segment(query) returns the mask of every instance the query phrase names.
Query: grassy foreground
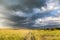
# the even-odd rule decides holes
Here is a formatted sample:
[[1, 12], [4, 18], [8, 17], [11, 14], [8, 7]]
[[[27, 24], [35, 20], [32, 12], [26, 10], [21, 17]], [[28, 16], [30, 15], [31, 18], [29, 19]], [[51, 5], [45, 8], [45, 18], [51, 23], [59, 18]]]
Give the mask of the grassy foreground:
[[52, 30], [54, 31], [50, 30], [31, 30], [25, 29], [22, 29], [18, 30], [0, 30], [0, 40], [60, 40], [60, 30]]

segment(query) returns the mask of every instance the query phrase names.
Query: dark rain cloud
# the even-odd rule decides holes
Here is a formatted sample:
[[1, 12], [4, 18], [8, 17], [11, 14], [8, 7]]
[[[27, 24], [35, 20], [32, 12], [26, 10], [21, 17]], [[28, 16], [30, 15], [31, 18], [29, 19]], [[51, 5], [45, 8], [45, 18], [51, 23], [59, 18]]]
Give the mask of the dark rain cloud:
[[[35, 22], [37, 19], [43, 19], [44, 20], [44, 17], [46, 19], [47, 17], [57, 17], [58, 15], [55, 15], [57, 13], [56, 11], [58, 10], [59, 11], [60, 9], [55, 10], [54, 9], [52, 10], [52, 7], [50, 7], [51, 8], [51, 10], [49, 8], [50, 5], [52, 5], [52, 4], [49, 4], [47, 2], [52, 2], [52, 3], [55, 1], [53, 0], [53, 2], [52, 2], [52, 0], [51, 1], [50, 0], [0, 0], [0, 5], [3, 5], [5, 9], [5, 10], [3, 9], [3, 12], [1, 13], [0, 14], [3, 14], [5, 17], [3, 17], [3, 19], [6, 19], [12, 22], [14, 22], [14, 23], [7, 22], [6, 24], [13, 27], [14, 29], [15, 27], [26, 27], [26, 28], [33, 28], [34, 26], [33, 25], [35, 25]], [[49, 20], [48, 23], [47, 23], [48, 25], [44, 25], [43, 28], [47, 26], [48, 27], [49, 26]], [[37, 23], [38, 27], [40, 27], [41, 28], [42, 26], [40, 25], [40, 22], [39, 25]], [[57, 5], [58, 6], [57, 4], [56, 5], [54, 4], [55, 6]], [[52, 14], [55, 13], [55, 14]], [[58, 25], [58, 22], [57, 25]], [[53, 26], [53, 25], [50, 25]], [[6, 11], [4, 12], [4, 11]], [[56, 1], [56, 0], [55, 0]], [[58, 2], [58, 1], [57, 1]], [[59, 4], [59, 3], [58, 3]], [[48, 5], [47, 4], [48, 4]], [[2, 17], [1, 17], [2, 18]], [[54, 23], [53, 23], [54, 24]], [[55, 26], [55, 25], [54, 26]], [[50, 28], [50, 27], [49, 28]]]

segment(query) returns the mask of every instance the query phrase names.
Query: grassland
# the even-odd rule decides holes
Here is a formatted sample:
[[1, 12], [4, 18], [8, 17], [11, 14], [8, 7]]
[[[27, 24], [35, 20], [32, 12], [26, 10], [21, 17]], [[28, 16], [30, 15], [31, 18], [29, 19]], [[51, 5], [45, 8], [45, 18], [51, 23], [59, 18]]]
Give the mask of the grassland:
[[60, 40], [60, 30], [52, 30], [54, 31], [50, 30], [31, 30], [25, 29], [22, 29], [18, 30], [0, 30], [0, 40]]

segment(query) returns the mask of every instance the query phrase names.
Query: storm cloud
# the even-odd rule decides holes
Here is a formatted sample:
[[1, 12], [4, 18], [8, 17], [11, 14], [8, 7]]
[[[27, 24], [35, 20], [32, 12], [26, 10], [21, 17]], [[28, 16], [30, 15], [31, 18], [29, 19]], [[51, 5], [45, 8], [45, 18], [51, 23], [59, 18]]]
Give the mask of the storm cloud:
[[0, 0], [0, 26], [10, 26], [14, 28], [16, 27], [20, 28], [18, 27], [31, 28], [51, 28], [55, 27], [55, 26], [60, 28], [60, 0]]

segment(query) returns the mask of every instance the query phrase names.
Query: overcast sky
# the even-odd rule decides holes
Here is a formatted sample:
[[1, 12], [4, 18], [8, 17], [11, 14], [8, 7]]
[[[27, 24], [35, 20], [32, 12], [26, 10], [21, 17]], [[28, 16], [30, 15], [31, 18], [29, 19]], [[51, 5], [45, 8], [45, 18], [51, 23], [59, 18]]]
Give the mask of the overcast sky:
[[35, 27], [36, 28], [47, 28], [60, 27], [60, 0], [0, 0], [0, 28], [3, 26], [10, 26], [14, 28], [17, 27], [23, 27], [30, 28], [31, 26], [31, 28]]

